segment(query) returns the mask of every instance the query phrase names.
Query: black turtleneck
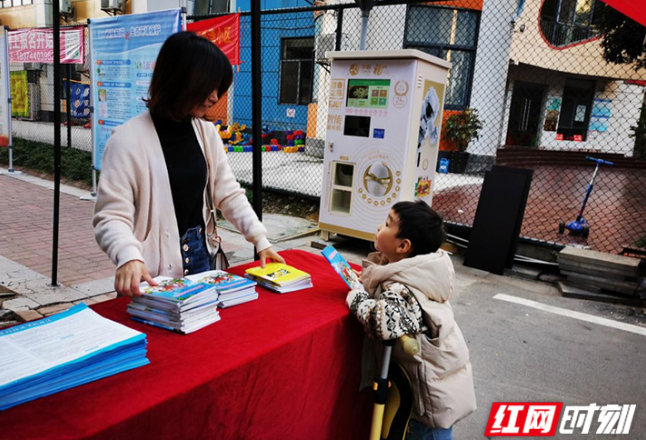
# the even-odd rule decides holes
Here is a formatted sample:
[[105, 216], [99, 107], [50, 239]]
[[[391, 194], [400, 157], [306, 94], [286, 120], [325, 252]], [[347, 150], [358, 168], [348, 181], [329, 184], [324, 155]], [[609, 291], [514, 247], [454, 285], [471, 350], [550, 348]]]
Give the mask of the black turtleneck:
[[177, 122], [159, 117], [151, 114], [161, 145], [167, 167], [175, 212], [180, 237], [182, 237], [188, 229], [198, 226], [203, 226], [202, 205], [207, 176], [207, 167], [204, 155], [198, 141], [190, 119], [184, 122]]

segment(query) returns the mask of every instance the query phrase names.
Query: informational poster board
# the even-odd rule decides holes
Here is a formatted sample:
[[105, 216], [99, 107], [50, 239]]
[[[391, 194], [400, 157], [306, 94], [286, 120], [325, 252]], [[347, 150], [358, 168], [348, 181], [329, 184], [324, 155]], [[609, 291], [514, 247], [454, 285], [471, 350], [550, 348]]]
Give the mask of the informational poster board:
[[101, 170], [101, 161], [105, 147], [113, 129], [146, 110], [144, 99], [148, 96], [148, 91], [157, 56], [162, 45], [169, 36], [181, 30], [180, 9], [171, 9], [155, 12], [116, 16], [92, 20], [90, 24], [91, 84], [91, 92], [94, 111], [92, 126], [93, 146], [93, 167], [97, 170]]
[[0, 147], [8, 147], [11, 143], [11, 117], [9, 104], [10, 90], [8, 59], [7, 30], [3, 27], [0, 30]]

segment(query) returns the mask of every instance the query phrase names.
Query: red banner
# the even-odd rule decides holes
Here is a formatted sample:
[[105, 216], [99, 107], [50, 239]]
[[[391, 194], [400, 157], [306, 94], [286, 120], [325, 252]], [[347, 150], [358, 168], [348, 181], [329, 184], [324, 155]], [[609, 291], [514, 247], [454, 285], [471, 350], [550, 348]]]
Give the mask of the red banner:
[[[23, 63], [27, 62], [46, 63], [52, 64], [54, 62], [53, 51], [53, 29], [19, 29], [21, 30], [8, 31], [8, 39], [9, 61]], [[83, 64], [84, 60], [84, 26], [60, 29], [60, 62], [66, 64]]]
[[646, 27], [646, 11], [640, 3], [642, 2], [631, 0], [601, 0], [605, 3], [628, 17], [642, 25]]
[[240, 48], [240, 18], [239, 14], [233, 14], [225, 16], [197, 22], [188, 23], [187, 30], [195, 33], [208, 39], [215, 44], [228, 58], [233, 66], [241, 64], [239, 58]]

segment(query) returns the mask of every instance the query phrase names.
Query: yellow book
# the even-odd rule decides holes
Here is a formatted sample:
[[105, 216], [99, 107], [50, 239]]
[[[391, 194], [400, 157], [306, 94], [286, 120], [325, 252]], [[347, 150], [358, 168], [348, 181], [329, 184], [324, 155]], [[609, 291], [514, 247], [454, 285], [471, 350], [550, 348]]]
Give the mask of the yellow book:
[[310, 275], [305, 272], [288, 265], [281, 263], [268, 263], [265, 268], [259, 267], [254, 267], [246, 270], [247, 276], [255, 280], [259, 281], [279, 287], [285, 287], [300, 281], [309, 279]]

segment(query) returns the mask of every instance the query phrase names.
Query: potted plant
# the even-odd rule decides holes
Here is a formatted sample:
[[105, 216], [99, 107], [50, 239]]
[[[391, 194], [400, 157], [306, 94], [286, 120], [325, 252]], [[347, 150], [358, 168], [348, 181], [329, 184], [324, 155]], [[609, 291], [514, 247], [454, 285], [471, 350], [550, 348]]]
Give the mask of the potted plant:
[[483, 125], [479, 118], [477, 109], [467, 107], [464, 111], [452, 115], [447, 118], [445, 124], [445, 132], [446, 138], [455, 142], [457, 149], [454, 153], [450, 163], [450, 172], [459, 173], [463, 173], [466, 167], [468, 161], [469, 155], [466, 151], [470, 142], [474, 139], [479, 139], [479, 132]]

